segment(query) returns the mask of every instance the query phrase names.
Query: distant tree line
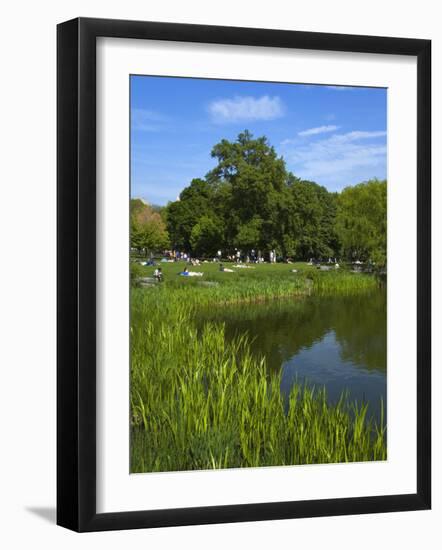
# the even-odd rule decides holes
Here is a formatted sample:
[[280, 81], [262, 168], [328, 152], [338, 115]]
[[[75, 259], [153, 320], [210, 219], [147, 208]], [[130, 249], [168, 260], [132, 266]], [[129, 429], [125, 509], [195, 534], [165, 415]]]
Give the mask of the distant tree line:
[[233, 142], [224, 139], [213, 147], [211, 155], [218, 163], [204, 178], [194, 179], [181, 193], [178, 200], [170, 203], [164, 208], [152, 207], [137, 199], [131, 200], [131, 246], [138, 249], [159, 250], [168, 247], [200, 256], [211, 257], [220, 249], [227, 255], [237, 249], [246, 255], [253, 249], [264, 253], [273, 249], [279, 257], [300, 259], [338, 257], [348, 260], [374, 261], [382, 267], [386, 262], [386, 181], [372, 180], [345, 189], [339, 193], [331, 192], [314, 182], [300, 179], [287, 170], [284, 160], [278, 156], [266, 137], [255, 138], [246, 130]]

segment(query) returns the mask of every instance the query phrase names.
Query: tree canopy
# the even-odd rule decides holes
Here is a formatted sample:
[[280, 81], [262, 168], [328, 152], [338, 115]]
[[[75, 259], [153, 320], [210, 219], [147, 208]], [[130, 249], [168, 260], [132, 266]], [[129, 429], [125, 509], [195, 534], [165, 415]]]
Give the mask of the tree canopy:
[[146, 253], [159, 251], [165, 249], [169, 244], [169, 238], [166, 225], [160, 213], [157, 209], [139, 199], [131, 199], [130, 204], [130, 233], [131, 247], [135, 248], [140, 252], [144, 251]]
[[336, 226], [340, 241], [343, 254], [349, 259], [371, 260], [380, 265], [385, 265], [386, 261], [387, 229], [387, 188], [386, 181], [372, 180], [352, 187], [345, 188], [339, 195], [336, 222]]

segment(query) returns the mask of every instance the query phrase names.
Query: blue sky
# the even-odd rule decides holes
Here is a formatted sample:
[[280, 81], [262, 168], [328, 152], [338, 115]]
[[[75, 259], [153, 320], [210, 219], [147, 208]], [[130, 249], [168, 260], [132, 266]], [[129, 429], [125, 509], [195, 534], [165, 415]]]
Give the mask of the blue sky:
[[301, 178], [313, 180], [333, 191], [376, 177], [382, 179], [386, 178], [386, 160], [387, 90], [378, 88], [352, 88], [331, 86], [140, 76], [131, 76], [131, 195], [162, 206], [177, 197], [193, 178], [202, 177], [216, 164], [210, 155], [212, 146], [224, 138], [233, 140], [246, 128], [256, 136], [266, 135], [278, 154], [284, 157], [288, 169]]

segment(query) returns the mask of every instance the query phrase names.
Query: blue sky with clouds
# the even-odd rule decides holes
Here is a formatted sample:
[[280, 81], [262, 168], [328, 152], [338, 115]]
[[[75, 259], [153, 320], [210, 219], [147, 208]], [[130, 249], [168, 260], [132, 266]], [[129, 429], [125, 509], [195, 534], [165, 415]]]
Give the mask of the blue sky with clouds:
[[387, 90], [376, 88], [352, 88], [328, 86], [141, 76], [131, 76], [131, 195], [155, 204], [164, 204], [175, 199], [192, 178], [203, 177], [216, 164], [210, 155], [212, 147], [223, 138], [234, 140], [241, 131], [248, 129], [256, 136], [266, 135], [278, 153], [284, 157], [288, 168], [297, 176], [315, 181], [333, 191], [376, 177], [382, 179], [386, 178]]

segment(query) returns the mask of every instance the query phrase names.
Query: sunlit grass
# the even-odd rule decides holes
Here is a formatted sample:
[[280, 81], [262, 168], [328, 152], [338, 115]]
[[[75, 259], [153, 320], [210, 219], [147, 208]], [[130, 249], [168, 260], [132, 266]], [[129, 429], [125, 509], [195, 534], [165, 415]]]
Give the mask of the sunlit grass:
[[[217, 263], [210, 263], [189, 267], [190, 271], [203, 272], [203, 277], [183, 277], [178, 275], [186, 265], [182, 262], [160, 264], [164, 275], [164, 282], [145, 290], [144, 294], [148, 300], [168, 302], [176, 297], [190, 304], [199, 305], [230, 303], [245, 301], [259, 301], [291, 296], [302, 296], [314, 294], [350, 294], [373, 290], [378, 286], [378, 280], [373, 275], [352, 273], [344, 269], [322, 272], [303, 263], [291, 264], [259, 265], [248, 268], [236, 268], [231, 264], [224, 264], [234, 272], [221, 272]], [[138, 273], [152, 277], [155, 267], [138, 268]]]

